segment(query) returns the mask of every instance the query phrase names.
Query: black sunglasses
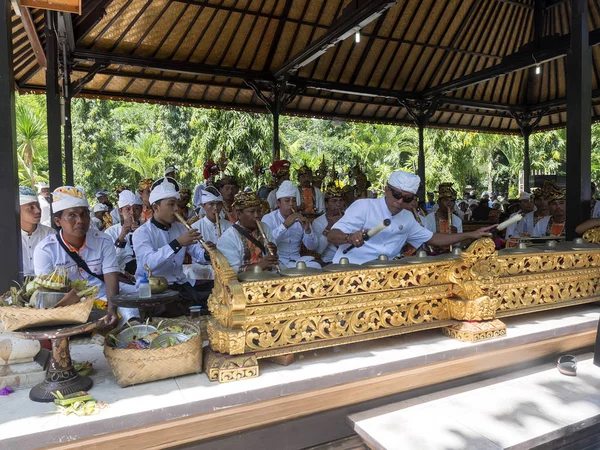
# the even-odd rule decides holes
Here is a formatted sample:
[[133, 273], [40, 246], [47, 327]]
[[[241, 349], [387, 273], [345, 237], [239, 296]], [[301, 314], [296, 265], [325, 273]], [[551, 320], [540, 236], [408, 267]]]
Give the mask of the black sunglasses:
[[388, 185], [389, 188], [393, 197], [397, 200], [401, 200], [405, 203], [411, 203], [415, 199], [415, 195], [405, 195], [395, 190], [390, 186]]

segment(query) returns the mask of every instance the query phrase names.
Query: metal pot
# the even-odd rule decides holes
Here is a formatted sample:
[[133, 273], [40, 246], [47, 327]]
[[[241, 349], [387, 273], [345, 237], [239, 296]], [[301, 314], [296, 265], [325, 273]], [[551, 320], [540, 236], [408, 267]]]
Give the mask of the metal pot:
[[144, 265], [144, 268], [147, 270], [148, 274], [147, 278], [150, 285], [152, 295], [153, 294], [159, 294], [167, 290], [168, 286], [168, 281], [165, 277], [161, 276], [152, 276], [152, 273], [150, 269], [147, 265]]

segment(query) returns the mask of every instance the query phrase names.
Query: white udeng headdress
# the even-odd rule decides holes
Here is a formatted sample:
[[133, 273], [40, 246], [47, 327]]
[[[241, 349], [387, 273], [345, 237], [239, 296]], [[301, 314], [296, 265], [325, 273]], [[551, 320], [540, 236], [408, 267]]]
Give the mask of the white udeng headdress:
[[287, 180], [282, 183], [277, 191], [276, 196], [277, 199], [288, 197], [296, 197], [297, 189], [295, 185], [291, 181]]
[[119, 208], [122, 208], [126, 206], [131, 206], [135, 204], [136, 199], [136, 195], [132, 192], [128, 190], [124, 190], [119, 194], [118, 205]]
[[53, 191], [52, 196], [52, 209], [53, 213], [59, 212], [69, 208], [82, 207], [90, 208], [84, 193], [78, 188], [70, 186], [61, 186]]
[[165, 177], [161, 183], [155, 186], [152, 190], [150, 194], [149, 201], [151, 205], [159, 201], [167, 198], [171, 198], [180, 199], [180, 195], [174, 184], [172, 183]]
[[417, 193], [420, 183], [420, 177], [416, 175], [403, 171], [394, 171], [391, 175], [388, 181], [388, 184], [393, 187], [400, 190], [415, 194]]

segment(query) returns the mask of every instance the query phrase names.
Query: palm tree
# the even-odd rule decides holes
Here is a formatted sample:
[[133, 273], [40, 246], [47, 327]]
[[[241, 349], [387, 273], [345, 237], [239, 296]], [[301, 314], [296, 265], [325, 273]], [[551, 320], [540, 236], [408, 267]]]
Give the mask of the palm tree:
[[133, 144], [127, 146], [125, 155], [116, 156], [116, 161], [126, 167], [134, 171], [144, 178], [155, 178], [160, 171], [162, 167], [164, 159], [164, 143], [161, 136], [157, 134], [140, 134], [135, 139]]
[[43, 149], [47, 147], [46, 121], [40, 112], [29, 105], [18, 103], [16, 107], [17, 148], [19, 163], [26, 173], [26, 177], [32, 188], [36, 182], [36, 171], [34, 165], [37, 156], [41, 154]]

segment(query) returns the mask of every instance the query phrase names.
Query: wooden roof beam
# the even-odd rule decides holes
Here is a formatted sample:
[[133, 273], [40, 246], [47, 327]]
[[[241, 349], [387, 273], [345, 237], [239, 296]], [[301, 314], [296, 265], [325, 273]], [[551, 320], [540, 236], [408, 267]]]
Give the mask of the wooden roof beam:
[[35, 24], [33, 21], [29, 8], [23, 6], [19, 6], [20, 14], [24, 29], [34, 53], [38, 65], [45, 68], [47, 64], [44, 50], [41, 44], [40, 38], [37, 32]]
[[[434, 87], [426, 90], [422, 94], [423, 97], [430, 97], [443, 94], [484, 82], [491, 79], [517, 71], [522, 70], [556, 59], [564, 57], [569, 49], [570, 35], [565, 35], [558, 37], [547, 37], [543, 39], [538, 47], [530, 47], [531, 42], [525, 50], [522, 49], [515, 53], [506, 56], [500, 63]], [[594, 46], [600, 44], [600, 29], [590, 32], [589, 38], [590, 46]]]
[[[392, 98], [400, 102], [407, 100], [416, 100], [420, 98], [416, 93], [410, 92], [356, 85], [315, 80], [299, 77], [293, 77], [288, 80], [288, 84], [297, 84], [308, 88], [327, 91], [340, 94], [361, 96], [366, 97], [375, 97]], [[467, 108], [485, 110], [509, 112], [514, 111], [525, 111], [524, 107], [519, 105], [499, 104], [488, 102], [452, 97], [443, 96], [441, 100], [443, 104], [461, 106]]]
[[535, 8], [531, 5], [523, 3], [517, 0], [498, 0], [499, 2], [508, 4], [520, 7], [527, 9], [532, 9]]
[[142, 68], [178, 73], [185, 73], [195, 75], [219, 76], [249, 80], [273, 81], [273, 77], [270, 73], [241, 69], [229, 68], [203, 64], [191, 63], [184, 61], [167, 60], [145, 57], [105, 52], [83, 49], [76, 49], [73, 53], [73, 59], [76, 61], [91, 61], [97, 63], [102, 63], [108, 65], [118, 65]]
[[344, 9], [339, 17], [333, 21], [328, 31], [305, 48], [287, 61], [278, 69], [274, 72], [275, 78], [281, 77], [291, 72], [295, 71], [317, 59], [333, 46], [349, 37], [376, 19], [397, 3], [397, 0], [352, 0]]

